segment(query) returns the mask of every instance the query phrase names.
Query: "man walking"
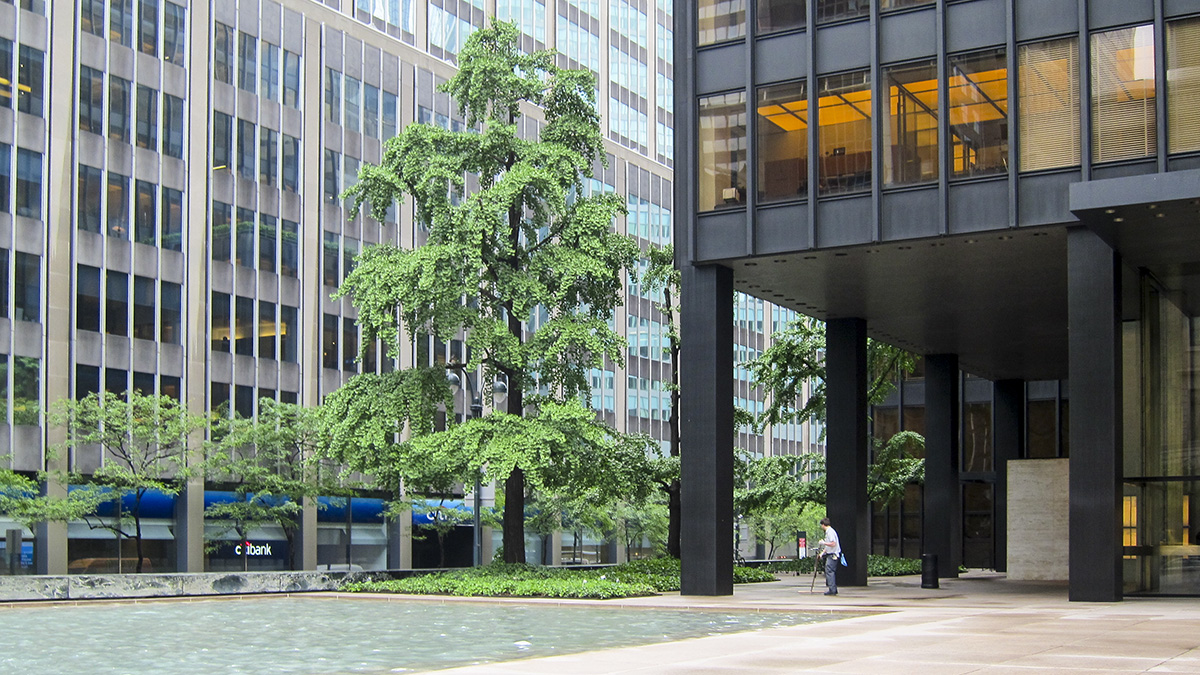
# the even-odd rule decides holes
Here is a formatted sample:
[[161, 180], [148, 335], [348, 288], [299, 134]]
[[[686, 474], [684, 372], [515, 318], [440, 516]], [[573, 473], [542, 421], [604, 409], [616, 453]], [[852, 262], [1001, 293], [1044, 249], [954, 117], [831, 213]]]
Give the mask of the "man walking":
[[824, 571], [827, 590], [823, 595], [833, 596], [838, 594], [836, 582], [836, 573], [841, 557], [842, 552], [838, 535], [830, 523], [830, 519], [826, 517], [821, 519], [820, 526], [824, 533], [824, 537], [820, 544], [822, 548], [822, 558], [824, 562]]

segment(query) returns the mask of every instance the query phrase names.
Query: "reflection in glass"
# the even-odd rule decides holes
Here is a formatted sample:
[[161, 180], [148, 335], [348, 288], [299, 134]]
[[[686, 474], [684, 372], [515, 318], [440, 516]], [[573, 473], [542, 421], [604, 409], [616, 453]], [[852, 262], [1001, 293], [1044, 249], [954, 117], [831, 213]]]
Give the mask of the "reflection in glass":
[[758, 177], [758, 198], [760, 202], [799, 198], [807, 196], [808, 176], [808, 107], [806, 82], [760, 88], [758, 92], [757, 113], [759, 117], [757, 129]]
[[872, 174], [871, 157], [871, 106], [870, 75], [866, 71], [826, 77], [819, 80], [818, 141], [819, 163], [818, 178], [819, 193], [823, 195], [837, 194], [864, 190], [870, 187]]
[[740, 38], [745, 35], [746, 27], [746, 9], [745, 0], [699, 0], [698, 7], [698, 45], [702, 45]]
[[1060, 40], [1019, 46], [1018, 51], [1020, 170], [1029, 171], [1078, 165], [1080, 161], [1080, 111], [1078, 42], [1074, 37]]
[[747, 160], [745, 91], [700, 98], [699, 106], [699, 210], [705, 211], [726, 206], [745, 204], [746, 194], [746, 164]]
[[883, 145], [884, 149], [883, 164], [885, 185], [897, 185], [937, 180], [939, 163], [937, 112], [938, 108], [937, 67], [932, 61], [918, 64], [888, 68], [884, 72], [889, 102], [889, 122], [884, 127]]
[[806, 0], [757, 0], [757, 28], [759, 33], [763, 33], [793, 29], [804, 27], [806, 22]]
[[1174, 153], [1200, 150], [1200, 20], [1192, 19], [1168, 23], [1166, 33], [1168, 148], [1169, 152]]
[[936, 0], [880, 0], [880, 10], [896, 9], [926, 4], [934, 4]]
[[947, 71], [951, 153], [951, 177], [959, 178], [1003, 173], [1007, 172], [1008, 142], [1007, 60], [1003, 48], [968, 55], [950, 57]]
[[817, 22], [825, 22], [864, 16], [869, 13], [871, 0], [817, 0], [816, 17]]
[[1145, 25], [1093, 34], [1091, 40], [1093, 161], [1102, 162], [1152, 156], [1156, 155], [1156, 104], [1154, 38], [1153, 25]]

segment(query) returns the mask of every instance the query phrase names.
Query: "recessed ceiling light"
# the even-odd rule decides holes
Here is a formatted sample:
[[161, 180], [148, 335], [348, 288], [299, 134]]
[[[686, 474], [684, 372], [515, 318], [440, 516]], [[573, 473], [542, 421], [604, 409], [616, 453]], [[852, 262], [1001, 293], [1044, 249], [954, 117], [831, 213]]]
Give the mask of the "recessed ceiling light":
[[1151, 210], [1155, 210], [1159, 208], [1157, 204], [1151, 204], [1147, 207]]
[[1124, 222], [1124, 218], [1120, 217], [1115, 217], [1113, 220], [1113, 221], [1118, 223], [1123, 222]]
[[1163, 218], [1165, 217], [1165, 213], [1161, 212], [1159, 212], [1155, 214], [1157, 218]]
[[1109, 208], [1111, 209], [1106, 209], [1105, 212], [1107, 214], [1112, 214], [1116, 212], [1115, 209], [1113, 209]]

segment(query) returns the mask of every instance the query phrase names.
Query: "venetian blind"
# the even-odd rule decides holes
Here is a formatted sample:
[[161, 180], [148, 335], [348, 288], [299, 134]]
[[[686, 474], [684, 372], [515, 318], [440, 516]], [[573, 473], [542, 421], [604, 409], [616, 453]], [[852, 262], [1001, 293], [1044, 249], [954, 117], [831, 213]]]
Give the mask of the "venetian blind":
[[1020, 46], [1018, 50], [1019, 80], [1018, 130], [1020, 143], [1020, 170], [1030, 171], [1078, 165], [1080, 161], [1080, 114], [1078, 41], [1073, 38]]
[[1154, 36], [1152, 26], [1147, 25], [1093, 34], [1092, 39], [1092, 125], [1093, 161], [1103, 162], [1152, 156], [1156, 153], [1156, 134]]
[[1200, 150], [1200, 19], [1184, 20], [1167, 24], [1167, 90], [1168, 152], [1175, 153]]

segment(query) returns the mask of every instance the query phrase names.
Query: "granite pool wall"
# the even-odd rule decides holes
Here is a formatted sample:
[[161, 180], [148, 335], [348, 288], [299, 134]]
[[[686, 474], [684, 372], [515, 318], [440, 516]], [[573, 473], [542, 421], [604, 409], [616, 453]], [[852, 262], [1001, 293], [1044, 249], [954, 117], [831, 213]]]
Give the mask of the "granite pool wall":
[[300, 571], [296, 572], [235, 572], [201, 573], [126, 574], [43, 576], [0, 576], [0, 602], [40, 600], [70, 600], [205, 596], [307, 592], [335, 590], [344, 580], [375, 577], [377, 573]]

